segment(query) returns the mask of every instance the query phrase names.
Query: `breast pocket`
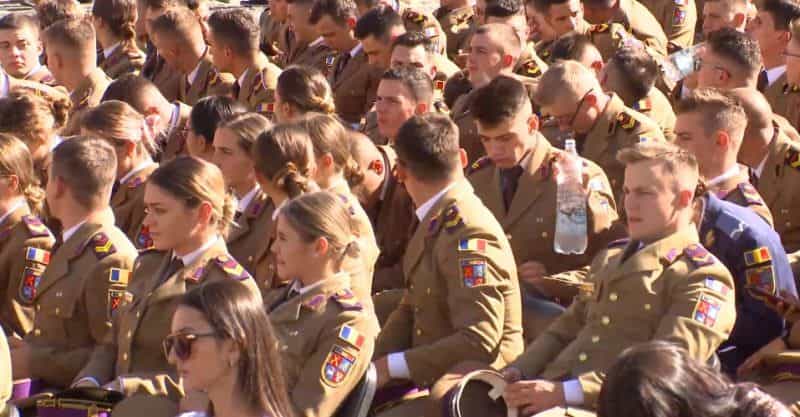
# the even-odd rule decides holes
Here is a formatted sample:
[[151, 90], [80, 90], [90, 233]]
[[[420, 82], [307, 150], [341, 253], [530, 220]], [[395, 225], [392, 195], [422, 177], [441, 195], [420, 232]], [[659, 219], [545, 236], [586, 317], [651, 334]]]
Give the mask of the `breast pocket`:
[[60, 282], [41, 294], [36, 301], [37, 328], [43, 336], [50, 340], [57, 341], [64, 341], [71, 340], [69, 329], [74, 326], [75, 315], [80, 299], [81, 285], [73, 285], [76, 283], [64, 282]]

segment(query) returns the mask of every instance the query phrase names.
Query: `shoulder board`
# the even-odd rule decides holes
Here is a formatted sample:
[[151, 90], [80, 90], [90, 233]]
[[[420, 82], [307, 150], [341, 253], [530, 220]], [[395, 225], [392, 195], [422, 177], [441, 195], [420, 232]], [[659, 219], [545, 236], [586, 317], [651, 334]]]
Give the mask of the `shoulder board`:
[[44, 223], [38, 217], [31, 215], [26, 215], [22, 217], [22, 220], [29, 232], [32, 237], [51, 237], [52, 235], [50, 231]]
[[594, 33], [603, 33], [608, 32], [610, 28], [609, 24], [605, 23], [600, 23], [602, 24], [597, 24], [593, 25], [589, 28], [589, 32]]
[[356, 298], [352, 291], [348, 289], [342, 289], [331, 295], [330, 298], [340, 305], [344, 310], [352, 310], [359, 311], [363, 309], [362, 305]]
[[531, 59], [523, 64], [522, 68], [525, 74], [530, 77], [537, 77], [541, 75], [542, 71], [538, 64], [537, 64], [535, 60]]
[[305, 307], [312, 310], [316, 310], [322, 306], [325, 300], [325, 296], [321, 294], [318, 294], [304, 301], [302, 304]]
[[642, 112], [650, 111], [652, 108], [652, 103], [650, 97], [646, 97], [642, 99], [635, 102], [632, 107], [635, 110]]
[[611, 242], [608, 245], [609, 248], [620, 248], [626, 246], [630, 241], [630, 239], [626, 238], [621, 238], [623, 239], [618, 239]]
[[424, 23], [426, 19], [425, 15], [412, 10], [407, 10], [403, 15], [403, 19], [406, 20], [419, 24]]
[[108, 236], [103, 232], [99, 232], [92, 237], [89, 244], [99, 261], [110, 255], [116, 253], [116, 248], [110, 240]]
[[799, 150], [793, 146], [788, 149], [785, 159], [786, 164], [795, 169], [800, 170], [800, 150]]
[[742, 194], [745, 200], [748, 205], [766, 205], [757, 190], [748, 182], [743, 182], [738, 185], [738, 188]]
[[463, 219], [461, 218], [459, 210], [456, 204], [454, 203], [445, 209], [442, 220], [443, 226], [448, 233], [452, 233], [459, 228], [464, 225]]
[[786, 94], [796, 93], [800, 92], [800, 85], [794, 84], [788, 84], [788, 83], [784, 85], [783, 89], [783, 93]]
[[220, 255], [214, 259], [214, 263], [218, 266], [227, 274], [232, 278], [238, 280], [244, 280], [250, 278], [250, 274], [232, 257], [228, 255]]
[[471, 164], [467, 170], [467, 175], [469, 175], [490, 166], [494, 165], [491, 159], [487, 156], [483, 156]]
[[716, 262], [711, 254], [706, 248], [699, 244], [691, 244], [684, 249], [683, 252], [687, 257], [695, 266], [699, 267], [711, 265]]
[[628, 113], [624, 111], [619, 113], [617, 117], [617, 122], [618, 126], [627, 131], [631, 132], [637, 128], [639, 124], [637, 120], [633, 118], [633, 116]]
[[214, 69], [210, 71], [209, 72], [208, 86], [213, 86], [219, 83], [220, 79], [220, 75], [216, 69]]

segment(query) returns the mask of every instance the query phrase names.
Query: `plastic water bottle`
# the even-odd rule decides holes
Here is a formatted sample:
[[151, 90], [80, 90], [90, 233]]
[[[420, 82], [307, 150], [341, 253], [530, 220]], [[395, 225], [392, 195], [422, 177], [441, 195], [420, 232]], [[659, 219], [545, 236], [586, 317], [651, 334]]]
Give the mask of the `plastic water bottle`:
[[703, 44], [697, 44], [685, 49], [680, 50], [668, 56], [661, 61], [661, 69], [665, 76], [666, 80], [674, 84], [695, 71], [698, 60], [698, 56], [702, 48]]
[[586, 200], [587, 194], [583, 186], [582, 173], [582, 161], [578, 155], [574, 139], [566, 139], [565, 144], [565, 157], [557, 162], [558, 174], [556, 178], [557, 184], [557, 214], [554, 242], [554, 250], [561, 254], [583, 254], [586, 250], [588, 242], [587, 233], [587, 204]]

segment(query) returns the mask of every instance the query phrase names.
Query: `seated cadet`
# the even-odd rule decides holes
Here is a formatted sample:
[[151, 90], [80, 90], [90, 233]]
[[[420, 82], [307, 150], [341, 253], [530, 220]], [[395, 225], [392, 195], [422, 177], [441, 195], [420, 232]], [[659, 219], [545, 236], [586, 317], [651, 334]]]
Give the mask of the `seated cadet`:
[[289, 27], [287, 20], [287, 10], [288, 4], [286, 0], [275, 0], [269, 2], [269, 7], [266, 7], [259, 18], [260, 36], [260, 49], [275, 63], [280, 65], [283, 61], [283, 55], [288, 51], [294, 36]]
[[158, 166], [152, 158], [156, 151], [152, 130], [146, 119], [129, 105], [120, 101], [113, 100], [104, 102], [88, 111], [82, 121], [82, 135], [106, 140], [114, 149], [117, 157], [116, 177], [111, 197], [111, 207], [114, 213], [115, 223], [127, 236], [137, 249], [149, 249], [152, 245], [152, 239], [147, 228], [142, 226], [142, 221], [145, 216], [144, 197], [144, 185], [151, 174]]
[[201, 98], [213, 95], [230, 95], [235, 80], [231, 74], [221, 72], [213, 66], [203, 34], [202, 27], [194, 13], [187, 9], [178, 7], [168, 10], [153, 20], [149, 28], [151, 40], [167, 63], [178, 70], [182, 74], [179, 100], [193, 107]]
[[38, 217], [42, 212], [45, 195], [34, 168], [30, 153], [24, 143], [10, 135], [0, 133], [0, 187], [4, 191], [0, 197], [0, 228], [2, 228], [2, 246], [0, 246], [0, 267], [4, 272], [0, 286], [3, 290], [0, 311], [0, 325], [6, 335], [22, 337], [33, 328], [34, 312], [29, 281], [41, 276], [49, 261], [55, 238]]
[[708, 190], [720, 198], [751, 209], [772, 227], [773, 218], [768, 207], [756, 189], [750, 182], [747, 168], [738, 164], [738, 157], [747, 124], [747, 117], [743, 108], [721, 91], [714, 89], [697, 89], [677, 103], [676, 108], [678, 119], [676, 126], [676, 144], [692, 153], [698, 161], [701, 178]]
[[620, 162], [625, 165], [625, 207], [630, 238], [613, 244], [593, 260], [588, 279], [594, 286], [592, 291], [582, 293], [564, 314], [533, 342], [505, 372], [509, 384], [503, 395], [509, 407], [520, 407], [523, 414], [563, 415], [563, 408], [556, 414], [554, 407], [571, 407], [594, 408], [607, 370], [624, 349], [646, 341], [663, 340], [685, 348], [691, 357], [700, 361], [707, 361], [730, 333], [736, 318], [733, 279], [727, 269], [701, 245], [695, 225], [694, 195], [698, 182], [697, 164], [692, 155], [665, 142], [641, 142], [620, 151]]
[[149, 403], [172, 403], [173, 416], [177, 410], [176, 404], [184, 394], [174, 368], [168, 363], [160, 344], [170, 332], [170, 321], [182, 295], [188, 291], [209, 282], [233, 280], [238, 281], [257, 297], [260, 297], [256, 284], [247, 271], [228, 253], [224, 238], [234, 214], [233, 197], [225, 191], [224, 179], [216, 166], [195, 158], [183, 156], [162, 165], [152, 173], [145, 186], [145, 204], [147, 211], [143, 223], [149, 230], [154, 247], [140, 255], [130, 276], [130, 285], [127, 290], [109, 293], [109, 298], [121, 304], [106, 339], [92, 352], [91, 357], [74, 380], [74, 386], [104, 386], [122, 392], [134, 402]]
[[[543, 76], [535, 95], [535, 102], [542, 106], [543, 113], [548, 114], [556, 119], [562, 132], [572, 132], [575, 136], [578, 152], [581, 156], [598, 164], [608, 177], [616, 201], [622, 201], [622, 187], [624, 175], [624, 167], [615, 157], [616, 151], [642, 141], [663, 141], [664, 137], [657, 125], [647, 117], [627, 107], [616, 94], [603, 92], [594, 74], [588, 69], [575, 61], [564, 61], [551, 66]], [[551, 91], [560, 91], [559, 95], [554, 95]]]
[[40, 38], [40, 30], [37, 22], [33, 16], [19, 12], [12, 12], [0, 18], [0, 64], [9, 75], [18, 79], [42, 83], [51, 86], [55, 84], [55, 80], [46, 66], [40, 63], [40, 56], [44, 54], [43, 44]]
[[630, 33], [658, 54], [663, 56], [667, 54], [668, 39], [660, 23], [650, 10], [637, 0], [582, 0], [586, 20], [594, 24], [613, 23], [619, 23], [625, 28], [629, 28]]
[[373, 312], [359, 303], [350, 286], [351, 276], [344, 267], [352, 258], [359, 258], [359, 241], [353, 237], [357, 231], [351, 227], [350, 216], [347, 207], [338, 196], [325, 190], [299, 196], [290, 201], [277, 212], [277, 239], [272, 249], [275, 255], [278, 275], [292, 278], [291, 284], [282, 290], [275, 302], [267, 304], [270, 320], [276, 331], [294, 414], [306, 417], [332, 417], [358, 383], [369, 367], [379, 329]]
[[[549, 278], [558, 278], [561, 273], [587, 266], [598, 251], [607, 247], [608, 243], [621, 235], [610, 228], [618, 218], [616, 207], [608, 180], [602, 170], [592, 162], [583, 159], [584, 185], [587, 191], [587, 212], [588, 248], [582, 255], [561, 255], [554, 251], [557, 205], [557, 187], [554, 174], [557, 162], [565, 155], [554, 147], [538, 132], [538, 118], [533, 114], [530, 102], [521, 83], [507, 76], [499, 76], [486, 86], [477, 90], [471, 108], [487, 156], [475, 162], [469, 169], [469, 177], [476, 194], [499, 221], [511, 245], [518, 268], [520, 282], [526, 287], [525, 305], [536, 303], [532, 299], [540, 295], [536, 288], [544, 285]], [[526, 315], [523, 321], [526, 340], [531, 340], [546, 327], [535, 308], [525, 310]], [[556, 308], [551, 317], [562, 310]], [[569, 298], [561, 300], [569, 304]]]
[[758, 42], [764, 67], [759, 78], [762, 82], [758, 86], [772, 106], [774, 112], [787, 118], [790, 114], [784, 90], [787, 83], [786, 64], [790, 57], [784, 54], [792, 38], [790, 25], [793, 20], [800, 18], [800, 4], [792, 0], [764, 0], [759, 6], [757, 17], [748, 22], [747, 30]]
[[183, 78], [178, 69], [170, 65], [159, 52], [152, 42], [152, 35], [150, 32], [150, 26], [153, 20], [165, 12], [168, 8], [177, 7], [188, 7], [180, 0], [137, 0], [137, 3], [143, 3], [138, 20], [144, 22], [142, 26], [146, 29], [143, 34], [147, 37], [147, 57], [140, 74], [154, 83], [162, 94], [170, 101], [174, 101], [180, 99], [180, 80]]
[[675, 138], [674, 130], [676, 117], [668, 97], [655, 86], [661, 70], [657, 61], [649, 54], [642, 50], [635, 48], [622, 48], [617, 51], [604, 67], [602, 75], [598, 78], [604, 91], [617, 93], [626, 105], [648, 117], [658, 125], [668, 141], [673, 142]]
[[515, 64], [514, 73], [531, 78], [538, 78], [546, 70], [547, 66], [543, 60], [538, 56], [532, 43], [527, 42], [529, 30], [522, 0], [494, 0], [487, 4], [485, 12], [485, 23], [502, 23], [507, 24], [515, 30], [521, 42], [521, 50], [519, 58]]
[[173, 159], [177, 156], [186, 152], [185, 143], [191, 107], [179, 102], [169, 102], [154, 83], [143, 77], [130, 74], [126, 74], [111, 83], [104, 94], [103, 101], [115, 100], [124, 101], [152, 122], [155, 143], [158, 151], [156, 159], [163, 162]]
[[237, 79], [233, 86], [233, 98], [246, 107], [251, 111], [265, 112], [266, 103], [274, 102], [274, 91], [280, 69], [270, 61], [259, 49], [258, 42], [259, 28], [251, 12], [247, 9], [225, 9], [214, 12], [208, 19], [209, 32], [207, 38], [212, 61], [218, 70], [233, 74]]
[[88, 21], [78, 20], [62, 20], [51, 25], [44, 33], [43, 39], [45, 44], [48, 65], [58, 84], [64, 86], [69, 92], [72, 105], [70, 110], [68, 124], [59, 132], [63, 136], [69, 136], [77, 134], [80, 129], [80, 118], [82, 113], [99, 103], [106, 88], [111, 81], [97, 65], [96, 40], [94, 29]]
[[310, 21], [328, 46], [337, 52], [332, 71], [328, 72], [328, 80], [332, 89], [337, 112], [344, 122], [351, 126], [357, 127], [364, 116], [370, 109], [375, 99], [380, 73], [367, 64], [367, 56], [364, 52], [363, 46], [355, 36], [353, 32], [357, 19], [357, 9], [355, 3], [351, 0], [321, 0], [315, 2], [310, 12]]
[[375, 107], [375, 129], [371, 131], [367, 125], [365, 133], [377, 144], [393, 144], [400, 127], [412, 116], [431, 112], [433, 96], [433, 90], [430, 78], [421, 70], [414, 67], [401, 67], [390, 69], [383, 74], [378, 90]]
[[325, 42], [309, 19], [314, 0], [287, 0], [288, 4], [287, 11], [287, 20], [294, 36], [291, 46], [285, 55], [282, 64], [283, 68], [293, 65], [305, 65], [322, 71], [326, 76], [330, 76], [334, 70], [333, 66], [336, 53]]
[[404, 275], [408, 284], [400, 304], [385, 323], [379, 336], [375, 354], [379, 389], [393, 384], [408, 384], [421, 389], [431, 387], [431, 396], [403, 402], [379, 415], [405, 416], [440, 415], [442, 397], [460, 378], [463, 363], [467, 362], [499, 369], [511, 363], [523, 350], [520, 293], [515, 264], [511, 248], [499, 223], [473, 192], [462, 171], [467, 157], [458, 145], [457, 126], [444, 115], [428, 114], [412, 117], [401, 128], [394, 143], [398, 158], [398, 174], [417, 208], [416, 213], [420, 223], [409, 243], [403, 262]]
[[[462, 96], [456, 100], [451, 113], [453, 119], [459, 129], [460, 146], [466, 151], [470, 164], [486, 154], [477, 132], [475, 122], [469, 111], [470, 106], [474, 96], [474, 90], [487, 84], [493, 79], [500, 75], [512, 75], [521, 52], [521, 40], [514, 29], [507, 24], [491, 23], [479, 27], [475, 32], [470, 41], [470, 53], [467, 59], [468, 78], [474, 88], [471, 93]], [[522, 77], [527, 87], [533, 87], [532, 78]]]
[[800, 129], [800, 18], [793, 21], [790, 27], [792, 35], [791, 40], [787, 46], [785, 52], [787, 67], [786, 75], [787, 79], [787, 83], [784, 87], [784, 94], [786, 95], [787, 109], [789, 109], [785, 115], [791, 124], [796, 129]]
[[273, 126], [265, 117], [252, 113], [245, 113], [233, 116], [219, 125], [214, 134], [214, 162], [220, 169], [228, 187], [237, 199], [236, 212], [226, 240], [231, 255], [240, 262], [247, 271], [255, 271], [255, 257], [266, 249], [267, 237], [271, 234], [274, 227], [272, 216], [275, 206], [256, 181], [254, 165], [250, 156], [255, 142], [259, 134]]
[[136, 0], [98, 0], [93, 3], [91, 12], [93, 25], [96, 31], [98, 43], [102, 49], [98, 57], [98, 64], [110, 79], [115, 79], [126, 73], [133, 73], [138, 74], [145, 64], [145, 54], [137, 47], [136, 38], [135, 23], [137, 19]]
[[186, 149], [188, 154], [209, 162], [213, 162], [214, 152], [213, 143], [216, 130], [219, 124], [237, 114], [246, 112], [245, 106], [228, 96], [213, 95], [200, 99], [192, 109], [187, 126], [186, 139]]
[[107, 336], [111, 320], [118, 306], [114, 296], [125, 291], [137, 252], [121, 230], [114, 226], [114, 219], [109, 204], [116, 168], [116, 160], [113, 148], [106, 142], [98, 139], [74, 138], [61, 144], [54, 149], [46, 191], [48, 211], [64, 226], [60, 245], [50, 256], [40, 251], [36, 255], [40, 263], [50, 260], [45, 269], [30, 270], [19, 291], [25, 301], [35, 305], [34, 329], [22, 340], [12, 339], [11, 349], [14, 379], [40, 379], [48, 387], [65, 388], [87, 362], [93, 349]]
[[751, 181], [770, 209], [773, 217], [776, 232], [780, 235], [794, 272], [796, 281], [800, 278], [800, 188], [800, 149], [797, 142], [789, 138], [783, 130], [773, 122], [771, 109], [765, 98], [758, 91], [741, 89], [734, 91], [735, 96], [744, 108], [748, 122], [738, 157], [739, 161], [751, 168]]
[[390, 7], [381, 4], [360, 15], [354, 30], [354, 35], [361, 43], [369, 65], [381, 72], [390, 68], [392, 50], [391, 46], [396, 38], [406, 32], [403, 21], [398, 13]]
[[392, 49], [390, 61], [390, 66], [395, 67], [402, 65], [412, 65], [422, 69], [434, 80], [437, 93], [437, 100], [441, 102], [445, 83], [448, 79], [461, 71], [456, 65], [441, 55], [435, 52], [435, 44], [420, 32], [410, 31], [396, 37], [391, 47]]
[[474, 11], [469, 0], [442, 0], [438, 8], [433, 12], [433, 16], [437, 19], [443, 31], [447, 37], [447, 42], [446, 55], [450, 60], [455, 61], [460, 54], [468, 48], [469, 37], [476, 26], [474, 15]]
[[728, 28], [723, 28], [709, 34], [705, 41], [700, 65], [697, 74], [697, 87], [712, 87], [728, 89], [748, 87], [756, 88], [762, 64], [760, 49], [757, 41], [748, 34]]
[[273, 115], [276, 122], [284, 123], [303, 118], [305, 114], [312, 112], [326, 114], [335, 114], [335, 102], [330, 86], [320, 70], [306, 66], [291, 66], [284, 69], [278, 78], [275, 93], [275, 103], [267, 109], [268, 114]]

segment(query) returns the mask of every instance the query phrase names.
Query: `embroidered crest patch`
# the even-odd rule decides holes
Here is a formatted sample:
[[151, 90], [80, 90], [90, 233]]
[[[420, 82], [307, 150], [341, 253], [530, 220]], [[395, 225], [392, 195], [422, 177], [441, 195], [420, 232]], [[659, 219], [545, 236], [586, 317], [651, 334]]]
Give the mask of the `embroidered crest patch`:
[[22, 302], [26, 304], [32, 303], [37, 294], [37, 290], [42, 278], [43, 270], [38, 270], [33, 268], [25, 267], [23, 273], [23, 278], [20, 285], [19, 296]]
[[720, 305], [718, 301], [702, 293], [696, 304], [691, 317], [696, 321], [708, 327], [713, 327], [717, 320], [720, 309]]
[[774, 295], [775, 294], [776, 286], [773, 267], [771, 264], [765, 265], [746, 269], [745, 273], [746, 275], [746, 281], [747, 285], [756, 287], [764, 291]]
[[333, 386], [337, 386], [343, 382], [357, 361], [356, 357], [348, 352], [343, 347], [334, 344], [326, 358], [323, 364], [321, 372], [323, 381], [329, 385]]
[[715, 262], [713, 256], [702, 246], [698, 244], [692, 244], [684, 249], [684, 252], [689, 259], [698, 267], [707, 266], [712, 264]]
[[140, 249], [149, 249], [153, 247], [154, 243], [150, 235], [149, 229], [147, 225], [142, 225], [139, 233], [136, 239], [136, 243]]
[[683, 24], [686, 18], [686, 12], [685, 10], [680, 8], [676, 8], [673, 14], [672, 23], [674, 25], [678, 25]]
[[463, 283], [468, 288], [473, 288], [473, 287], [486, 284], [486, 261], [482, 259], [460, 259], [460, 272]]
[[126, 293], [124, 290], [114, 289], [109, 289], [108, 292], [107, 302], [108, 310], [108, 318], [111, 318], [123, 303], [126, 298]]

